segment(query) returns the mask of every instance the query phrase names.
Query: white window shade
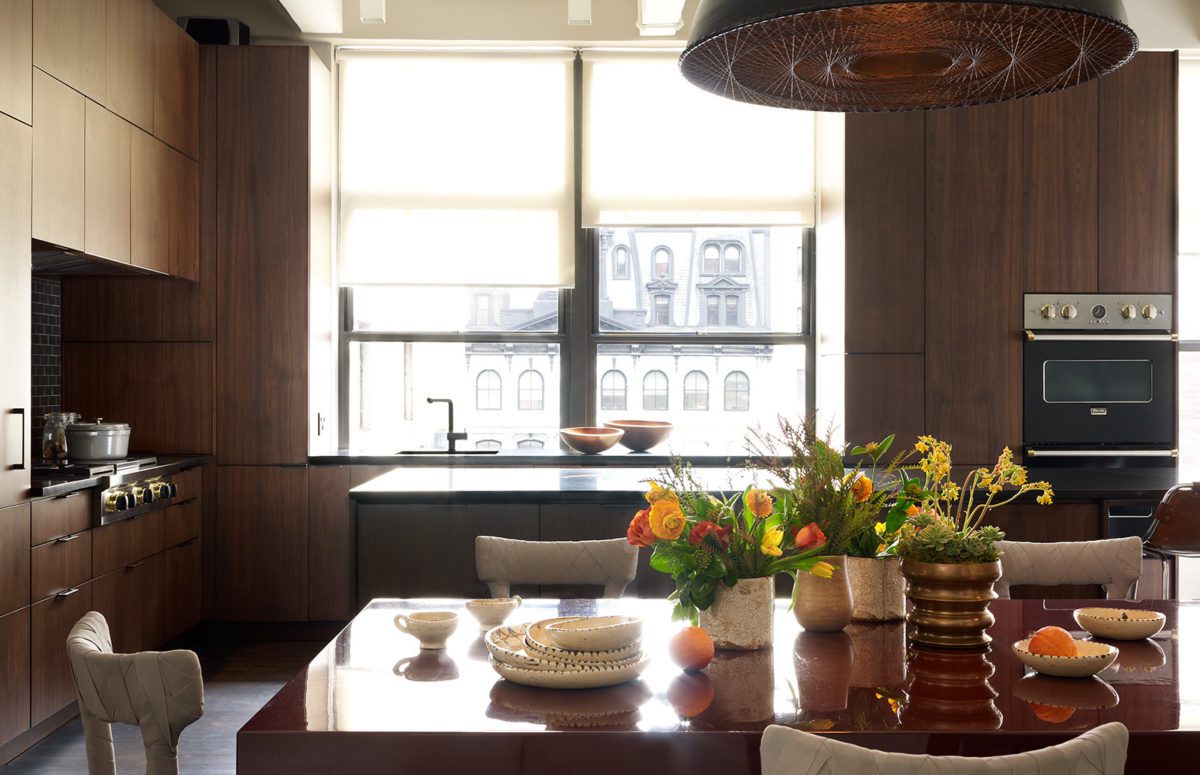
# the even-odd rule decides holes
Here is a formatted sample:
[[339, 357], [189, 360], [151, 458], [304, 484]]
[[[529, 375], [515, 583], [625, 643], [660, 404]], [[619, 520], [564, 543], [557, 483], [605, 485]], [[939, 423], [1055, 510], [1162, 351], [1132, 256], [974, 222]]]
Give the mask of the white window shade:
[[584, 226], [755, 225], [812, 225], [814, 217], [815, 120], [812, 113], [750, 105], [717, 97], [687, 83], [678, 71], [678, 52], [584, 51], [584, 72], [582, 216]]
[[1179, 159], [1179, 249], [1181, 253], [1200, 254], [1200, 145], [1195, 140], [1200, 137], [1200, 59], [1181, 59], [1179, 67]]
[[572, 52], [341, 52], [341, 217], [339, 278], [342, 285], [386, 285], [573, 287], [574, 246]]

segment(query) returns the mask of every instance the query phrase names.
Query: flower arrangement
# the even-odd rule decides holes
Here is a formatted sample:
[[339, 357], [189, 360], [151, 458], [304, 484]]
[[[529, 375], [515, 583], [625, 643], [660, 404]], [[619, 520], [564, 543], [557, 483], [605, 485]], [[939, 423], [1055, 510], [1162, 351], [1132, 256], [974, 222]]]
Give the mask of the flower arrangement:
[[818, 556], [827, 543], [822, 529], [811, 521], [797, 525], [795, 509], [789, 510], [767, 491], [750, 487], [723, 500], [707, 493], [694, 479], [690, 466], [676, 459], [659, 481], [651, 481], [646, 497], [648, 507], [637, 512], [628, 526], [627, 539], [631, 545], [652, 548], [651, 568], [671, 575], [677, 587], [670, 597], [675, 601], [674, 618], [697, 622], [699, 611], [710, 608], [720, 585], [734, 587], [740, 579], [771, 577], [780, 572], [806, 572], [829, 579], [834, 568]]
[[905, 520], [888, 552], [903, 558], [932, 563], [989, 563], [999, 559], [1000, 553], [994, 544], [1005, 536], [996, 526], [981, 524], [988, 512], [1010, 503], [1031, 492], [1038, 492], [1037, 503], [1048, 506], [1053, 500], [1053, 491], [1049, 481], [1028, 482], [1026, 469], [1014, 462], [1011, 450], [1005, 447], [992, 468], [981, 467], [968, 472], [961, 485], [951, 479], [951, 445], [927, 435], [918, 437], [915, 450], [922, 455], [917, 466], [924, 476], [922, 482], [914, 478], [906, 480], [893, 510], [904, 510]]

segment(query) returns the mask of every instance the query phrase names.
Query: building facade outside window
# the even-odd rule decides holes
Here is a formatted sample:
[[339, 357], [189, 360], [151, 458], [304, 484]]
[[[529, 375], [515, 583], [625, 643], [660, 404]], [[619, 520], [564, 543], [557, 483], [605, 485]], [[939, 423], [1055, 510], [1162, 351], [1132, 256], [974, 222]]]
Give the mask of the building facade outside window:
[[750, 407], [750, 384], [748, 376], [740, 371], [733, 371], [726, 376], [724, 386], [724, 407], [726, 411], [736, 411], [740, 412], [749, 411]]
[[619, 246], [613, 250], [612, 277], [615, 280], [624, 280], [629, 279], [629, 252], [627, 247]]
[[654, 326], [671, 326], [671, 297], [666, 294], [658, 294], [654, 296]]
[[724, 247], [724, 262], [723, 271], [727, 274], [736, 275], [740, 275], [744, 273], [742, 258], [742, 249], [737, 245], [731, 244]]
[[718, 245], [710, 243], [704, 246], [703, 250], [701, 270], [702, 274], [709, 275], [717, 275], [720, 271], [721, 252]]
[[669, 279], [671, 276], [671, 251], [665, 247], [659, 247], [654, 249], [652, 256], [653, 266], [653, 275], [655, 279]]
[[524, 439], [519, 439], [516, 443], [517, 449], [544, 449], [545, 445], [544, 441], [542, 439], [534, 438], [526, 438]]
[[521, 373], [518, 380], [518, 409], [529, 411], [541, 411], [544, 406], [544, 380], [541, 374], [535, 370], [530, 369]]
[[476, 441], [474, 445], [477, 450], [498, 450], [503, 447], [503, 443], [497, 439], [481, 439]]
[[474, 312], [474, 324], [478, 326], [490, 326], [492, 323], [492, 311], [491, 296], [487, 294], [476, 294], [474, 299], [475, 303]]
[[735, 327], [740, 325], [739, 308], [740, 310], [740, 301], [738, 295], [727, 295], [725, 298], [725, 325], [729, 327]]
[[498, 372], [489, 369], [479, 373], [476, 379], [476, 408], [480, 410], [497, 411], [502, 409], [502, 380]]
[[643, 379], [643, 409], [649, 411], [665, 411], [669, 409], [669, 379], [663, 371], [654, 370], [647, 373]]
[[720, 326], [720, 296], [713, 294], [706, 297], [706, 325], [711, 326]]
[[693, 370], [686, 375], [684, 381], [684, 410], [707, 411], [709, 407], [709, 381], [707, 375], [700, 371]]
[[606, 410], [625, 410], [627, 405], [627, 383], [625, 375], [617, 370], [608, 370], [603, 375], [601, 381], [601, 409]]

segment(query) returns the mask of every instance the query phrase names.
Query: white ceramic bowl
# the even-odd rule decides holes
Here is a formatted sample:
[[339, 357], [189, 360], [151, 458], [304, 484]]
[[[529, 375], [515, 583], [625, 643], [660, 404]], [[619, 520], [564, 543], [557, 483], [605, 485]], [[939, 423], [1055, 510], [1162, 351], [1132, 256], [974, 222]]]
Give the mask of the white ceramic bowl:
[[1164, 626], [1166, 619], [1165, 614], [1146, 610], [1092, 607], [1079, 609], [1074, 612], [1074, 618], [1078, 625], [1095, 637], [1118, 640], [1137, 640], [1151, 637], [1159, 632]]
[[1116, 647], [1107, 644], [1091, 641], [1076, 641], [1078, 656], [1071, 657], [1034, 654], [1028, 650], [1029, 638], [1013, 643], [1013, 649], [1019, 660], [1027, 666], [1044, 675], [1076, 678], [1092, 676], [1110, 666], [1117, 658], [1119, 651]]
[[572, 651], [604, 651], [623, 648], [637, 642], [642, 636], [642, 621], [639, 617], [621, 616], [602, 616], [571, 619], [548, 625], [543, 629], [556, 647]]
[[466, 609], [478, 622], [481, 630], [488, 630], [503, 624], [506, 619], [522, 605], [522, 599], [518, 596], [511, 597], [476, 599], [467, 601], [465, 605]]

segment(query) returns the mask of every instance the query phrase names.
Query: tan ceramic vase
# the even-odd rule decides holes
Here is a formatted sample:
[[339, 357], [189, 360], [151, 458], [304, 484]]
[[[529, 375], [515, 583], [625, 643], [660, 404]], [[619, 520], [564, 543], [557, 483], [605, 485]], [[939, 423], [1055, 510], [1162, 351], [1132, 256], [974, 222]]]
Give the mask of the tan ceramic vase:
[[845, 555], [825, 558], [835, 568], [832, 578], [826, 579], [802, 572], [797, 574], [793, 611], [797, 620], [805, 630], [815, 632], [835, 632], [843, 630], [851, 622], [853, 610], [853, 598], [846, 570], [846, 559]]
[[806, 630], [798, 634], [794, 645], [793, 662], [796, 675], [798, 700], [802, 711], [837, 712], [847, 709], [852, 665], [856, 656], [854, 645], [849, 635], [844, 632], [817, 632]]
[[708, 632], [717, 648], [735, 650], [756, 650], [770, 647], [773, 643], [774, 627], [774, 577], [760, 578], [739, 579], [734, 587], [718, 586], [713, 604], [706, 610], [700, 612], [699, 625]]
[[896, 557], [883, 557], [869, 558], [847, 557], [845, 566], [851, 589], [853, 604], [853, 621], [878, 622], [899, 621], [905, 618], [905, 582], [900, 570], [900, 559]]
[[906, 619], [912, 627], [909, 636], [913, 643], [943, 648], [972, 649], [985, 647], [992, 641], [985, 631], [994, 624], [994, 618], [988, 609], [990, 602], [998, 597], [993, 586], [1000, 576], [1001, 568], [999, 561], [988, 563], [929, 563], [902, 559], [901, 571], [906, 581], [906, 596], [913, 603]]

